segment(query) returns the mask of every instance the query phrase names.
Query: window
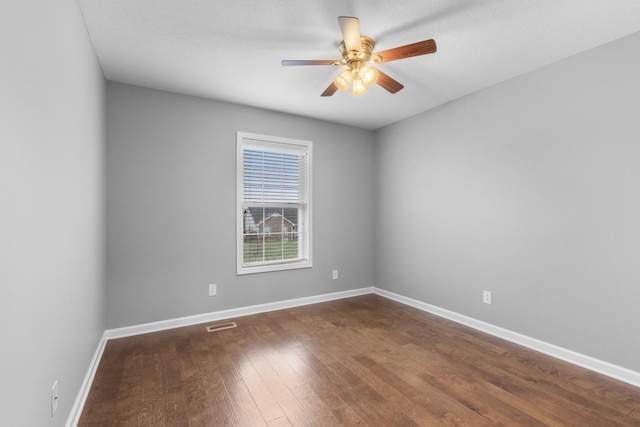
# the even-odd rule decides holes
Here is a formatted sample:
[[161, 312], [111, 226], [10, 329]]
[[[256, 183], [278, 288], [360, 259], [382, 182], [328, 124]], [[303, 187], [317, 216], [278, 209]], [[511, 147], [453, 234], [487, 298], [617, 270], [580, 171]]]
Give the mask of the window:
[[238, 132], [237, 139], [237, 274], [243, 274], [311, 267], [311, 172], [312, 142]]

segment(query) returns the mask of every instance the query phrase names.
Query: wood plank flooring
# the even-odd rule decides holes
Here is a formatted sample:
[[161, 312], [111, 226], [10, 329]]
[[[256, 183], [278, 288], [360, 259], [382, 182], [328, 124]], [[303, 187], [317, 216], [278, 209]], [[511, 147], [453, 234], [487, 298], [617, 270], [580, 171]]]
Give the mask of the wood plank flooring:
[[237, 328], [208, 333], [204, 324], [108, 341], [80, 420], [79, 426], [492, 426], [640, 426], [640, 389], [375, 295], [352, 298], [233, 319]]

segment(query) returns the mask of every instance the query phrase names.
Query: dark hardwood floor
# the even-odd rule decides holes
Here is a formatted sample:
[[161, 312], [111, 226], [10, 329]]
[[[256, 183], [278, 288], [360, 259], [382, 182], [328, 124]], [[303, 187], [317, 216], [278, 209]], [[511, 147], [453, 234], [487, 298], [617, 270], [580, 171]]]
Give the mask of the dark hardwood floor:
[[108, 342], [80, 420], [79, 426], [414, 426], [640, 426], [640, 389], [375, 295], [369, 295], [234, 319], [237, 328], [208, 333], [204, 324], [113, 340]]

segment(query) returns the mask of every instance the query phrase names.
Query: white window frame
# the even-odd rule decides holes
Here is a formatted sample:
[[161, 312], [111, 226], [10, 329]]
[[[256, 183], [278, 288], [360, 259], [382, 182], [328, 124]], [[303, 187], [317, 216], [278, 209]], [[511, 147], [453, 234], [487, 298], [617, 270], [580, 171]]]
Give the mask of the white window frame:
[[[237, 187], [236, 195], [237, 203], [236, 211], [237, 275], [297, 269], [312, 268], [312, 142], [308, 141], [242, 132], [237, 132], [237, 175], [236, 179]], [[244, 200], [244, 149], [254, 149], [277, 152], [304, 153], [306, 157], [307, 181], [305, 186], [307, 197], [301, 203], [305, 207], [298, 210], [298, 223], [299, 245], [305, 245], [299, 247], [299, 257], [293, 260], [264, 261], [260, 263], [243, 264], [244, 252], [244, 223], [243, 216], [247, 205]]]

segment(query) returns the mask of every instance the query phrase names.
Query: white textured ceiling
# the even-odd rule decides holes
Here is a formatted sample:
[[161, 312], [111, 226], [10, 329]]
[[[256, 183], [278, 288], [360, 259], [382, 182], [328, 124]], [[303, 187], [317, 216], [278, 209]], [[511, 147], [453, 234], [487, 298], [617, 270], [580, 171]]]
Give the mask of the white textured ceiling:
[[[640, 0], [368, 0], [356, 1], [334, 0], [78, 0], [93, 44], [106, 78], [110, 80], [301, 115], [371, 129], [381, 127], [502, 81], [640, 30]], [[360, 18], [361, 33], [376, 39], [376, 52], [433, 37], [439, 50], [434, 54], [380, 64], [379, 68], [405, 85], [403, 90], [393, 95], [375, 85], [367, 94], [357, 97], [339, 91], [330, 98], [320, 96], [339, 69], [332, 66], [281, 67], [282, 59], [338, 59], [341, 35], [337, 20], [341, 14]]]

